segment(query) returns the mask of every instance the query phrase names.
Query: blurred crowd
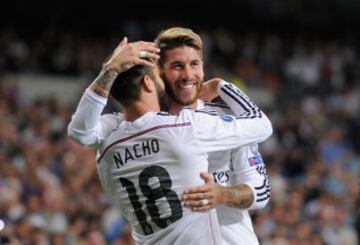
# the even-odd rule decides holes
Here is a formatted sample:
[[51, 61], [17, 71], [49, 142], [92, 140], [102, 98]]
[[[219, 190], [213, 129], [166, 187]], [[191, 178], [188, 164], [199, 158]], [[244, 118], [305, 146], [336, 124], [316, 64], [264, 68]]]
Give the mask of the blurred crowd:
[[[289, 36], [253, 32], [241, 33], [219, 28], [199, 31], [205, 43], [205, 72], [207, 77], [220, 77], [240, 84], [245, 88], [263, 88], [275, 98], [270, 104], [263, 106], [274, 126], [274, 135], [259, 146], [266, 162], [272, 190], [270, 203], [264, 209], [251, 212], [255, 229], [262, 245], [274, 245], [320, 244], [329, 245], [357, 245], [360, 240], [360, 52], [357, 40], [351, 37], [330, 39], [319, 36], [294, 35]], [[5, 228], [0, 232], [1, 242], [9, 241], [20, 244], [133, 244], [129, 227], [104, 194], [98, 180], [94, 158], [95, 154], [92, 150], [81, 148], [67, 138], [66, 128], [75, 107], [68, 108], [51, 98], [41, 98], [31, 103], [25, 103], [16, 83], [4, 83], [4, 77], [0, 75], [0, 219], [5, 222]], [[34, 39], [24, 37], [11, 30], [0, 31], [0, 74], [15, 73], [45, 73], [80, 76], [91, 81], [100, 69], [101, 63], [116, 45], [121, 36], [109, 38], [89, 37], [72, 33], [58, 33], [49, 31]], [[124, 31], [131, 41], [154, 38], [155, 33], [141, 29], [134, 23]]]

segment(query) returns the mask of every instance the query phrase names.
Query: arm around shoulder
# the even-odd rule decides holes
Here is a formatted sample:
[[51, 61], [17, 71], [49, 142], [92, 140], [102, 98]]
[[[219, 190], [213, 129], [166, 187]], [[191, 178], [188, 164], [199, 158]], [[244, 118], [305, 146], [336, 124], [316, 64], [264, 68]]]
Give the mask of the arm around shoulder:
[[249, 127], [254, 137], [258, 138], [258, 142], [262, 142], [272, 135], [273, 131], [272, 123], [267, 116], [247, 95], [234, 85], [223, 80], [218, 83], [217, 89], [218, 93], [223, 100], [231, 109], [237, 118], [245, 121], [244, 126], [249, 120], [250, 124]]

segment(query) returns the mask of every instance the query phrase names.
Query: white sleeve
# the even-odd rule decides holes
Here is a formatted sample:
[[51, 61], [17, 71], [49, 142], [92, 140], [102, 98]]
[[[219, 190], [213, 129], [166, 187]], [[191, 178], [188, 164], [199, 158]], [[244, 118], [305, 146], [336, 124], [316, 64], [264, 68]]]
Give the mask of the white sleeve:
[[231, 167], [233, 174], [232, 185], [243, 184], [247, 184], [253, 192], [254, 197], [254, 201], [248, 209], [260, 209], [265, 207], [269, 200], [270, 196], [270, 189], [271, 191], [269, 180], [267, 174], [265, 165], [261, 155], [258, 151], [258, 147], [257, 144], [253, 144], [241, 148], [231, 153]]
[[190, 119], [193, 123], [194, 132], [200, 144], [205, 152], [209, 152], [227, 150], [253, 143], [261, 142], [267, 139], [272, 133], [272, 127], [270, 121], [265, 115], [261, 117], [251, 118], [238, 117], [231, 115], [219, 115], [218, 113], [205, 110], [199, 110], [194, 112], [188, 109], [186, 109], [181, 112], [189, 115]]
[[223, 101], [230, 107], [234, 114], [239, 117], [243, 117], [252, 118], [261, 117], [265, 115], [253, 101], [249, 97], [233, 84], [223, 81], [221, 81], [218, 86], [217, 91]]
[[68, 126], [68, 135], [73, 139], [80, 144], [84, 146], [93, 146], [95, 147], [101, 144], [108, 134], [118, 126], [120, 119], [119, 115], [107, 114], [100, 116], [107, 102], [107, 98], [101, 97], [91, 90], [87, 89], [84, 93], [79, 103], [75, 112], [72, 116], [71, 120]]

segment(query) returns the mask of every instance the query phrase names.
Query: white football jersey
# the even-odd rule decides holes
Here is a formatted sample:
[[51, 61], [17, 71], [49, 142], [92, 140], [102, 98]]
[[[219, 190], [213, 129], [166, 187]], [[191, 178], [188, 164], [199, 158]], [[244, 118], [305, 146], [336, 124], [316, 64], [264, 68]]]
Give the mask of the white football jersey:
[[[218, 244], [219, 240], [218, 226], [214, 211], [206, 213], [198, 213], [192, 212], [183, 206], [180, 197], [185, 188], [203, 184], [198, 173], [208, 170], [207, 152], [222, 151], [256, 142], [261, 142], [271, 135], [272, 131], [271, 124], [265, 115], [251, 119], [241, 115], [237, 116], [221, 115], [204, 110], [194, 112], [188, 109], [181, 112], [179, 117], [171, 116], [166, 113], [148, 113], [134, 122], [130, 123], [122, 120], [118, 115], [100, 115], [107, 101], [90, 90], [86, 90], [68, 127], [68, 132], [71, 137], [81, 144], [95, 146], [98, 150], [98, 171], [104, 189], [114, 201], [132, 226], [134, 237], [138, 244]], [[218, 162], [222, 166], [226, 163]]]
[[[195, 214], [183, 206], [180, 197], [186, 187], [200, 185], [204, 182], [200, 178], [199, 172], [208, 171], [207, 152], [230, 149], [248, 143], [246, 134], [242, 134], [244, 128], [235, 117], [220, 117], [206, 111], [199, 111], [195, 112], [185, 108], [178, 117], [159, 113], [148, 113], [132, 123], [124, 121], [107, 137], [99, 148], [98, 171], [103, 187], [119, 208], [132, 227], [135, 233], [135, 237], [154, 234], [165, 229], [177, 221], [175, 236], [167, 231], [162, 231], [179, 243], [179, 234], [188, 239], [187, 235], [182, 234], [180, 227], [200, 232], [204, 238], [195, 243], [212, 244], [218, 240], [216, 229], [216, 220], [210, 219], [208, 215]], [[204, 231], [199, 229], [198, 222], [207, 224], [208, 229]], [[182, 217], [195, 215], [196, 219], [187, 219], [186, 226]], [[209, 240], [204, 240], [205, 236]]]

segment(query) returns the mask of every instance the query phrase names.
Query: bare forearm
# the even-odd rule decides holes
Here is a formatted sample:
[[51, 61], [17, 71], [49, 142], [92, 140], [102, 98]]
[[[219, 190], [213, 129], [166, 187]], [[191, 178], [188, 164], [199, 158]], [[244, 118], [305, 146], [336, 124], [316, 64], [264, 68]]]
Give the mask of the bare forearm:
[[97, 94], [103, 97], [108, 97], [108, 95], [112, 85], [114, 82], [118, 74], [118, 73], [104, 66], [97, 78], [94, 81], [90, 86], [90, 89], [94, 91]]
[[244, 184], [239, 184], [239, 185], [232, 187], [222, 187], [222, 192], [221, 190], [222, 196], [221, 200], [222, 199], [221, 203], [227, 206], [231, 207], [240, 208], [245, 208], [243, 209], [250, 207], [254, 199], [254, 197], [253, 193], [251, 189], [248, 185]]

